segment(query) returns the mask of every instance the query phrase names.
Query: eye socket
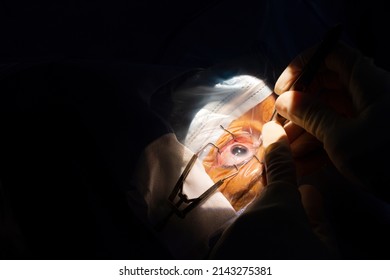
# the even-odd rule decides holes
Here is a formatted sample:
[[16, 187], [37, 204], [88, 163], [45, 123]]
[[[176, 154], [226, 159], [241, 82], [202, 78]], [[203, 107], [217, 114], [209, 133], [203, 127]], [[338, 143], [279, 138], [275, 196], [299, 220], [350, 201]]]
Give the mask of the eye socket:
[[258, 149], [260, 145], [260, 141], [256, 140], [250, 134], [242, 136], [238, 136], [228, 142], [221, 147], [220, 146], [219, 152], [217, 155], [217, 162], [218, 166], [231, 167], [235, 165], [239, 166], [245, 163], [251, 159], [256, 154]]

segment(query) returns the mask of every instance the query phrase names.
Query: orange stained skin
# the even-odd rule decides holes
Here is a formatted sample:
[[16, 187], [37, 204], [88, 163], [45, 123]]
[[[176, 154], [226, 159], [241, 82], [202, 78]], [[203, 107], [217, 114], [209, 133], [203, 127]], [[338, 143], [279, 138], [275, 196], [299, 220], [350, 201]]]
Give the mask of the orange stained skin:
[[[256, 141], [261, 134], [263, 125], [270, 120], [274, 109], [275, 96], [273, 93], [263, 101], [245, 113], [240, 117], [232, 122], [226, 129], [234, 135], [239, 135], [242, 133], [249, 134], [254, 136], [255, 141], [245, 138], [237, 137], [234, 141], [235, 144], [240, 144], [248, 146], [255, 145], [254, 153], [258, 159], [253, 158], [247, 163], [238, 167], [239, 171], [237, 175], [227, 180], [219, 187], [219, 191], [226, 197], [236, 211], [240, 210], [256, 198], [261, 192], [264, 186], [264, 177], [262, 173], [263, 168], [262, 163], [264, 152], [261, 142]], [[222, 150], [216, 157], [216, 151], [212, 150], [203, 161], [204, 166], [211, 179], [215, 182], [235, 172], [234, 166], [227, 167], [221, 164], [221, 156], [225, 156]], [[229, 142], [232, 138], [231, 133], [226, 132], [215, 142], [216, 146], [221, 147], [223, 143]]]

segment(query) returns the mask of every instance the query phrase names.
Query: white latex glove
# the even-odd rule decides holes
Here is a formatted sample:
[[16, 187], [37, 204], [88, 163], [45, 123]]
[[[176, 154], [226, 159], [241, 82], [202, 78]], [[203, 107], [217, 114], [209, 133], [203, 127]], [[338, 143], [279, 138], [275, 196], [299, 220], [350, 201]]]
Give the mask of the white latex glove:
[[265, 151], [266, 180], [267, 184], [259, 198], [250, 205], [222, 235], [211, 254], [211, 258], [218, 259], [315, 259], [330, 258], [329, 250], [323, 242], [314, 233], [305, 211], [297, 184], [296, 170], [290, 148], [289, 141], [283, 127], [275, 122], [269, 122], [264, 125], [262, 132]]
[[285, 127], [291, 141], [295, 142], [295, 146], [301, 155], [308, 151], [299, 144], [301, 139], [308, 139], [307, 133], [302, 133], [295, 128], [299, 126], [323, 143], [323, 146], [332, 162], [341, 173], [358, 185], [370, 190], [385, 200], [389, 201], [389, 187], [387, 182], [389, 169], [389, 137], [386, 131], [387, 125], [386, 115], [390, 107], [390, 73], [374, 65], [371, 60], [365, 57], [360, 52], [340, 43], [326, 59], [315, 80], [305, 92], [293, 91], [287, 91], [312, 53], [313, 49], [306, 51], [293, 60], [281, 75], [275, 85], [275, 92], [280, 95], [275, 104], [278, 113], [293, 123], [289, 128]]

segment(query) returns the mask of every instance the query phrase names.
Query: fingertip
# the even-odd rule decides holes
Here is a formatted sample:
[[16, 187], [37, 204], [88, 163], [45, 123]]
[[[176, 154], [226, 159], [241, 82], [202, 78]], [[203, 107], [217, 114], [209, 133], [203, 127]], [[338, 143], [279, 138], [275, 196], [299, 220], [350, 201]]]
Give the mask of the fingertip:
[[294, 122], [301, 126], [304, 116], [305, 112], [308, 110], [309, 106], [313, 104], [314, 102], [313, 98], [308, 94], [298, 91], [289, 91], [280, 96], [279, 96], [275, 102], [275, 108], [278, 113], [285, 118]]
[[275, 108], [279, 114], [282, 114], [287, 112], [287, 109], [289, 106], [291, 98], [291, 94], [290, 92], [286, 92], [282, 95], [281, 95], [276, 99], [275, 104]]
[[272, 144], [279, 141], [287, 141], [287, 137], [286, 133], [284, 129], [280, 124], [275, 121], [271, 121], [264, 124], [262, 131], [263, 143], [264, 148], [267, 148]]
[[275, 102], [275, 108], [278, 114], [279, 114], [285, 118], [291, 120], [290, 112], [295, 112], [294, 106], [295, 107], [296, 106], [297, 98], [296, 94], [290, 91], [289, 91], [279, 96]]
[[274, 91], [277, 95], [281, 95], [285, 93], [291, 86], [294, 82], [296, 78], [299, 74], [301, 70], [300, 68], [297, 68], [289, 66], [282, 73], [277, 80], [274, 87]]

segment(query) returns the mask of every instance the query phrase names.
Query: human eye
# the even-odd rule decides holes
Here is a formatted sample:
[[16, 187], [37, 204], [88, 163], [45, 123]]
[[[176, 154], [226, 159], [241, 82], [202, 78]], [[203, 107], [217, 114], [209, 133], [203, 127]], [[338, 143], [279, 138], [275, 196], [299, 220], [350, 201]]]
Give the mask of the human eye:
[[217, 156], [217, 162], [218, 166], [229, 167], [235, 166], [239, 166], [244, 164], [255, 156], [259, 147], [260, 143], [251, 137], [245, 136], [238, 136], [228, 142], [221, 147]]

